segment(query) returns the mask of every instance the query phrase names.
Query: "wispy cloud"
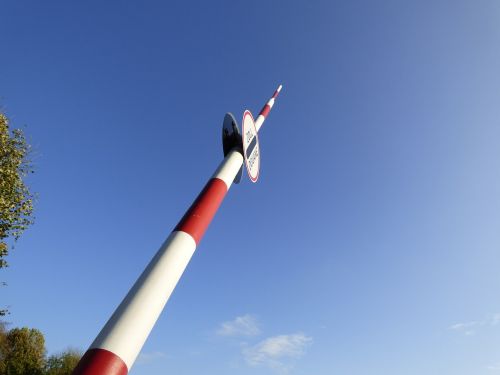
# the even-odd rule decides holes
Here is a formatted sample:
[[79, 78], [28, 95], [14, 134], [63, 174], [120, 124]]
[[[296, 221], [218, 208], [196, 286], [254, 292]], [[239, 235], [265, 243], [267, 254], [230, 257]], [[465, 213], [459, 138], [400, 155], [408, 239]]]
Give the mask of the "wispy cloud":
[[162, 352], [156, 351], [157, 352], [143, 353], [141, 352], [138, 357], [136, 361], [137, 365], [144, 364], [148, 364], [152, 362], [166, 357], [166, 354]]
[[496, 363], [496, 364], [486, 366], [486, 369], [492, 371], [496, 372], [500, 372], [500, 363]]
[[500, 313], [496, 313], [495, 315], [494, 313], [491, 319], [491, 325], [495, 326], [499, 324], [500, 324]]
[[224, 336], [258, 336], [261, 332], [257, 319], [255, 316], [248, 314], [241, 316], [237, 317], [233, 320], [224, 322], [220, 324], [220, 327], [216, 330], [217, 335]]
[[484, 324], [482, 323], [484, 322], [473, 321], [469, 321], [471, 322], [456, 323], [449, 327], [450, 330], [458, 331], [463, 333], [466, 335], [471, 335], [475, 334], [478, 327]]
[[456, 323], [450, 326], [449, 329], [455, 331], [460, 332], [467, 336], [474, 335], [480, 329], [484, 327], [490, 326], [496, 326], [500, 324], [500, 313], [495, 313], [482, 320], [473, 321]]
[[252, 366], [257, 366], [262, 365], [285, 372], [291, 368], [293, 364], [293, 360], [299, 358], [304, 354], [307, 347], [312, 344], [312, 338], [300, 333], [287, 335], [280, 335], [267, 338], [253, 346], [243, 348], [242, 353], [246, 362]]

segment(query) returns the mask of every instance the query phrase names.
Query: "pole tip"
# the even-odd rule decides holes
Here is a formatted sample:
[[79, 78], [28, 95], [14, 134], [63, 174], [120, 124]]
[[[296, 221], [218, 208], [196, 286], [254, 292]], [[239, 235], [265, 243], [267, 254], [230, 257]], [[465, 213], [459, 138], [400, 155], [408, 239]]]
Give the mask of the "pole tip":
[[282, 85], [280, 84], [277, 89], [278, 94], [281, 90], [282, 88]]

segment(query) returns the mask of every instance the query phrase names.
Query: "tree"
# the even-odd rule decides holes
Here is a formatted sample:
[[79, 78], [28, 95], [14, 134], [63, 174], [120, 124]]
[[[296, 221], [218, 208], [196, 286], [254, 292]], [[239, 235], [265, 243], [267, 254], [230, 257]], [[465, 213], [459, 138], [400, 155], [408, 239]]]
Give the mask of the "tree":
[[6, 374], [5, 373], [5, 357], [7, 350], [8, 347], [7, 342], [7, 334], [8, 332], [6, 328], [6, 323], [2, 321], [0, 321], [0, 375]]
[[43, 335], [38, 329], [20, 328], [16, 328], [9, 331], [6, 327], [6, 323], [0, 321], [0, 375], [71, 375], [74, 369], [82, 356], [81, 351], [74, 349], [68, 349], [57, 355], [52, 355], [46, 359], [45, 340]]
[[73, 349], [69, 349], [64, 352], [58, 355], [53, 355], [48, 358], [46, 366], [45, 375], [71, 375], [74, 369], [82, 356], [81, 352]]
[[23, 328], [15, 328], [9, 331], [6, 336], [6, 349], [2, 356], [4, 371], [1, 375], [43, 375], [45, 364], [45, 340], [43, 335], [38, 329], [30, 329], [25, 327]]
[[[0, 113], [0, 268], [8, 266], [5, 258], [8, 254], [7, 238], [11, 238], [17, 240], [24, 230], [33, 223], [33, 195], [25, 184], [24, 179], [28, 174], [33, 172], [32, 165], [29, 159], [30, 146], [27, 142], [21, 129], [15, 129], [11, 132], [9, 128], [8, 120], [4, 115]], [[7, 310], [0, 310], [0, 316], [5, 314]]]

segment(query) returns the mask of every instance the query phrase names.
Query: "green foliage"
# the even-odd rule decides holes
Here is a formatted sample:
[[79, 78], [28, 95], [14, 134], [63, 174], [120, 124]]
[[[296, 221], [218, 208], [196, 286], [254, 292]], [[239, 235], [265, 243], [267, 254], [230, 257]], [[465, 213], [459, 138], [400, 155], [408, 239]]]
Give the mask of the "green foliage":
[[8, 252], [8, 247], [4, 240], [8, 237], [12, 237], [16, 240], [22, 233], [33, 221], [32, 217], [33, 209], [33, 196], [24, 182], [23, 178], [33, 171], [32, 166], [28, 158], [30, 146], [26, 141], [24, 134], [20, 129], [16, 129], [10, 132], [7, 118], [2, 114], [0, 114], [0, 268], [7, 265], [4, 259]]
[[25, 327], [23, 328], [16, 328], [9, 331], [6, 335], [6, 341], [5, 352], [1, 354], [3, 365], [3, 373], [0, 375], [43, 375], [45, 364], [45, 340], [43, 335], [38, 329], [30, 329]]
[[80, 351], [73, 349], [69, 349], [57, 355], [53, 355], [46, 359], [45, 340], [43, 335], [38, 329], [20, 328], [16, 328], [8, 331], [4, 322], [0, 321], [0, 375], [70, 375], [78, 363], [82, 355]]
[[[20, 129], [16, 129], [10, 132], [7, 118], [0, 112], [0, 268], [8, 266], [5, 258], [8, 254], [8, 246], [5, 239], [9, 238], [18, 239], [24, 230], [33, 223], [33, 195], [25, 184], [23, 179], [29, 174], [33, 172], [32, 165], [28, 158], [30, 150], [30, 146], [27, 142], [23, 133]], [[5, 315], [6, 310], [0, 310], [0, 315]]]
[[70, 375], [78, 363], [82, 355], [78, 350], [69, 349], [64, 352], [58, 355], [53, 355], [48, 358], [46, 365], [45, 375]]
[[0, 375], [6, 374], [5, 369], [5, 355], [7, 351], [8, 346], [7, 341], [7, 332], [6, 325], [4, 322], [0, 321]]

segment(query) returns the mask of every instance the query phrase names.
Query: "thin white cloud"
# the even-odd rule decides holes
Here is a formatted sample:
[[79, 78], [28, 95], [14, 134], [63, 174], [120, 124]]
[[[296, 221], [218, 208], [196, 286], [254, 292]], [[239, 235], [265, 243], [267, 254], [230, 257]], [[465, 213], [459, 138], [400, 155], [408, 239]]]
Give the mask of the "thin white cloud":
[[491, 319], [491, 325], [495, 326], [499, 324], [500, 324], [500, 313], [497, 313], [493, 315]]
[[262, 365], [285, 372], [291, 368], [293, 364], [293, 360], [300, 358], [304, 354], [307, 347], [312, 344], [312, 338], [300, 333], [275, 336], [267, 338], [253, 346], [243, 348], [242, 353], [246, 362], [251, 366], [258, 366]]
[[258, 336], [261, 332], [257, 319], [255, 316], [248, 314], [241, 316], [237, 317], [233, 320], [224, 322], [220, 324], [220, 327], [216, 330], [217, 335], [224, 336]]
[[145, 353], [140, 353], [136, 361], [138, 365], [144, 364], [148, 364], [152, 362], [166, 357], [166, 354], [162, 352], [156, 351], [155, 352]]
[[482, 323], [484, 322], [472, 321], [470, 322], [461, 323], [457, 323], [449, 327], [449, 329], [456, 331], [461, 332], [467, 336], [470, 336], [475, 334], [478, 327], [484, 324]]
[[469, 329], [476, 326], [480, 325], [480, 322], [475, 321], [471, 321], [471, 322], [462, 323], [458, 323], [451, 326], [450, 327], [451, 330], [464, 330]]
[[486, 366], [486, 370], [487, 369], [491, 371], [500, 372], [500, 363], [497, 363], [492, 365]]
[[496, 326], [500, 324], [500, 313], [495, 313], [482, 320], [476, 321], [462, 322], [451, 325], [449, 328], [451, 330], [463, 333], [465, 335], [470, 336], [476, 334], [477, 331], [483, 327], [492, 326]]

